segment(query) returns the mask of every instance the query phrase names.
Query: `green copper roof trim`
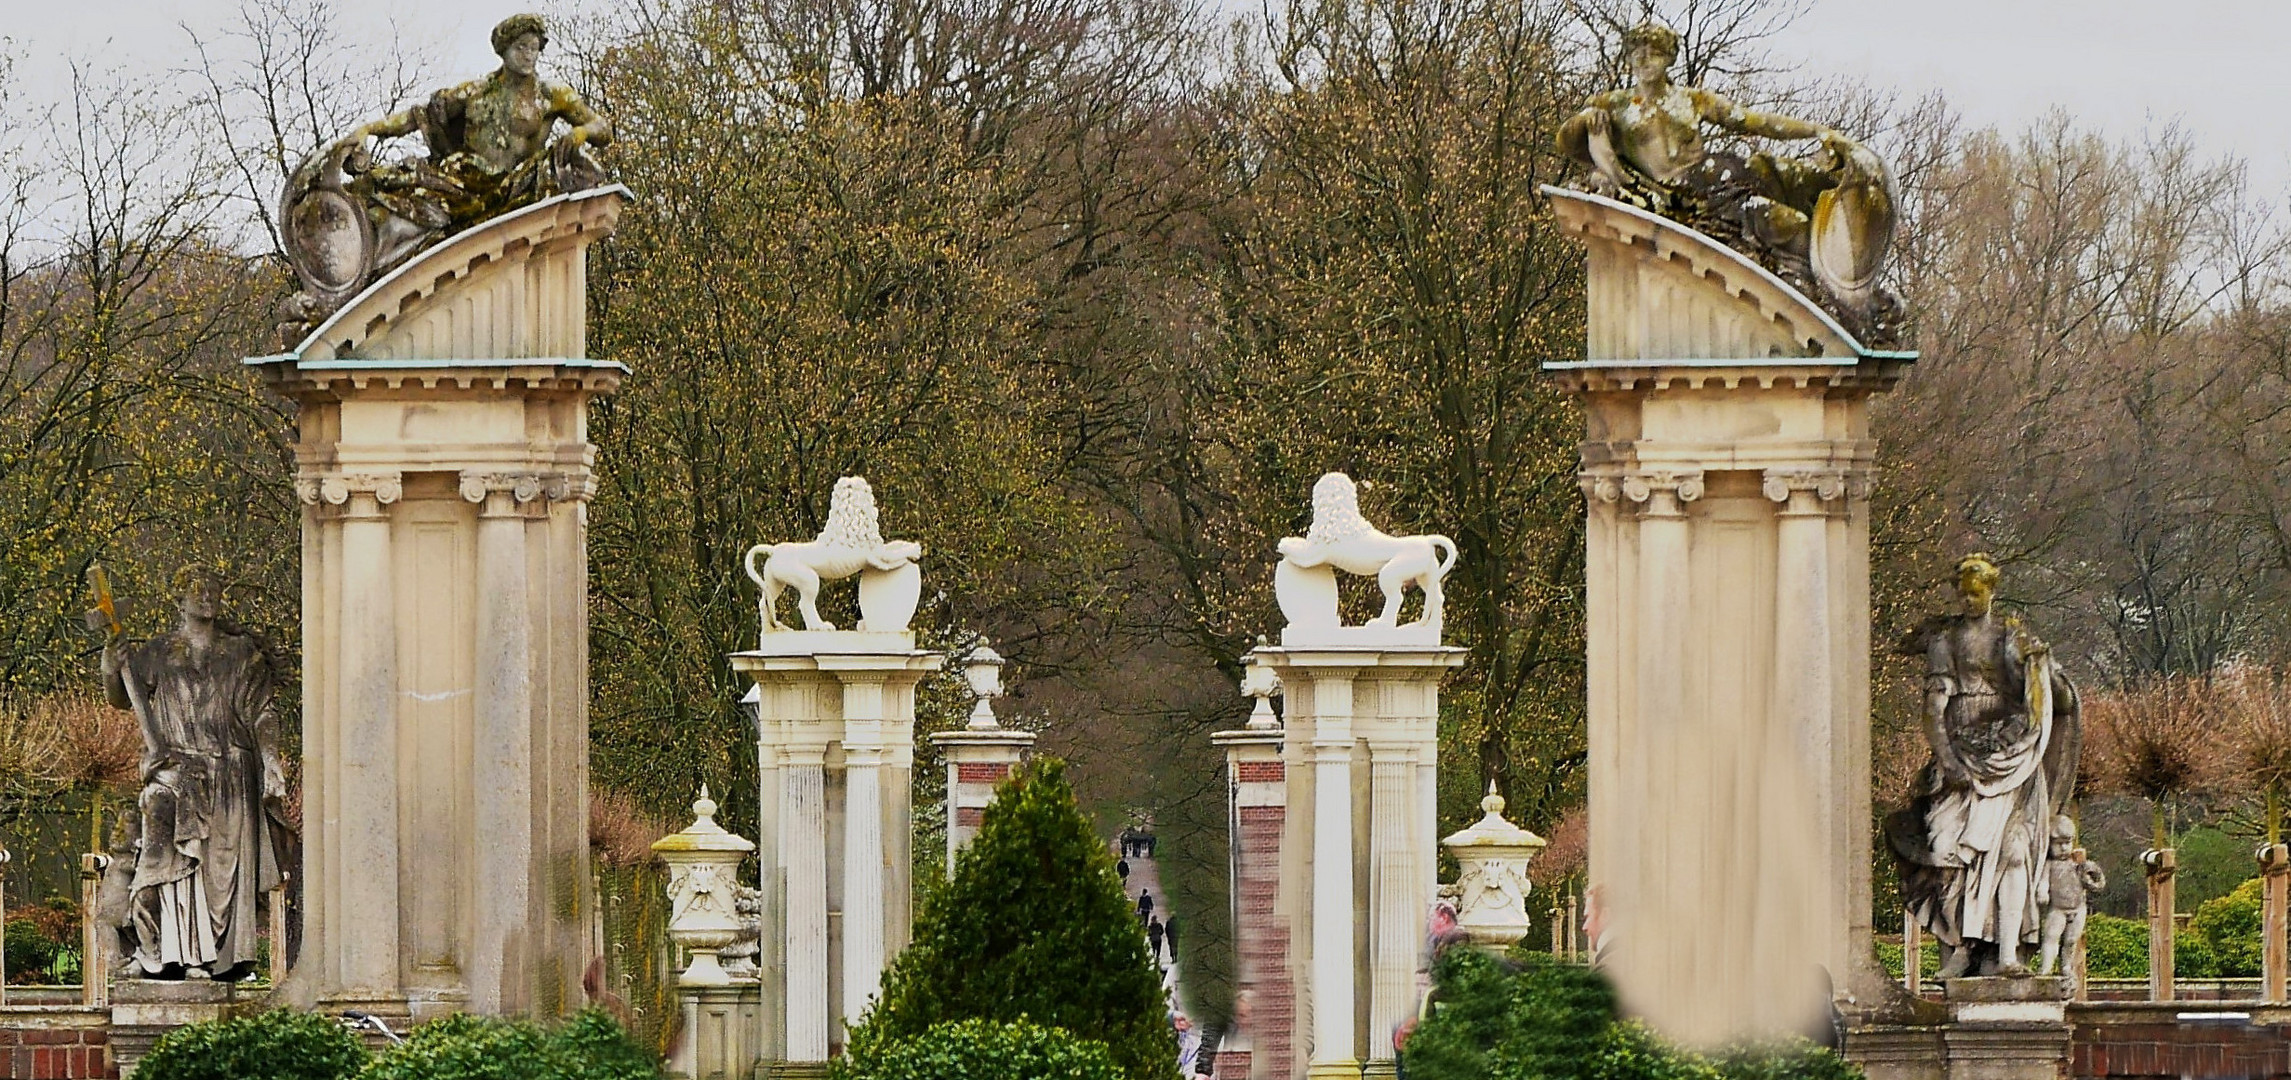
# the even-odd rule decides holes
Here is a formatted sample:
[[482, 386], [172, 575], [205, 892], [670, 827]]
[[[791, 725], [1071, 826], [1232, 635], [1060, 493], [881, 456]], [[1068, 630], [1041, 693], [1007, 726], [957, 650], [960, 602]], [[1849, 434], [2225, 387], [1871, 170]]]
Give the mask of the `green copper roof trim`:
[[293, 352], [274, 355], [244, 358], [241, 363], [252, 366], [294, 362], [300, 369], [316, 371], [339, 370], [435, 369], [455, 368], [554, 367], [616, 370], [624, 374], [630, 373], [630, 368], [623, 362], [585, 358], [547, 357], [466, 359], [383, 359], [341, 358], [304, 362]]

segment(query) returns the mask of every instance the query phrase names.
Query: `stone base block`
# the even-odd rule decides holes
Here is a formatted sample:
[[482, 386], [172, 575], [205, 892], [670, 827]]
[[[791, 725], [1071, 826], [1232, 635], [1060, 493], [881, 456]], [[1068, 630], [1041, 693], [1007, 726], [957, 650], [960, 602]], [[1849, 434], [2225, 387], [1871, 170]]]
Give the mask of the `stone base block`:
[[760, 1063], [755, 1073], [758, 1080], [825, 1080], [829, 1072], [828, 1062], [805, 1062], [777, 1061]]
[[1961, 1024], [2025, 1024], [2056, 1025], [2066, 1023], [2066, 982], [2058, 976], [1957, 978], [1944, 981], [1945, 999], [1952, 1021]]
[[743, 1080], [756, 1074], [762, 1062], [761, 985], [751, 980], [741, 984], [703, 987], [687, 986], [677, 990], [683, 1018], [683, 1033], [668, 1066], [672, 1075], [689, 1080]]
[[159, 1038], [177, 1028], [191, 1024], [228, 1018], [240, 1011], [261, 1006], [262, 994], [239, 994], [237, 984], [198, 979], [171, 981], [136, 979], [115, 979], [111, 988], [111, 1047], [122, 1076], [132, 1076], [135, 1065]]
[[1951, 1025], [1944, 1033], [1948, 1065], [1948, 1080], [2058, 1080], [2065, 1075], [2069, 1062], [2072, 1030], [2066, 1023], [2055, 1025]]
[[1363, 1071], [1360, 1062], [1348, 1060], [1332, 1062], [1313, 1062], [1308, 1065], [1306, 1075], [1309, 1080], [1363, 1080]]
[[1947, 1059], [1942, 1027], [1872, 1025], [1850, 1028], [1846, 1031], [1842, 1057], [1861, 1067], [1869, 1080], [1947, 1080]]

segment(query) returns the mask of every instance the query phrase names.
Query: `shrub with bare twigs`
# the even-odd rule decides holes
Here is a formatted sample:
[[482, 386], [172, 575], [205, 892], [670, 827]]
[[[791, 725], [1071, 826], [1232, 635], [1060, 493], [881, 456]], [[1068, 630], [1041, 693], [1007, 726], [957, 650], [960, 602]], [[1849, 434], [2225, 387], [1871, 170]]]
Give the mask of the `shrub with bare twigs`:
[[650, 846], [654, 841], [676, 829], [646, 814], [631, 798], [599, 787], [590, 789], [589, 840], [593, 855], [607, 866], [623, 868], [647, 865], [654, 858]]
[[2234, 669], [2220, 680], [2227, 706], [2229, 754], [2232, 778], [2237, 788], [2260, 793], [2265, 801], [2265, 824], [2268, 843], [2280, 843], [2283, 798], [2291, 792], [2291, 680], [2281, 671], [2258, 666]]
[[88, 697], [59, 694], [0, 704], [0, 779], [0, 795], [30, 800], [50, 797], [69, 789], [98, 790], [131, 788], [140, 777], [141, 738], [132, 715]]
[[1587, 862], [1589, 824], [1587, 807], [1579, 806], [1565, 814], [1552, 828], [1545, 848], [1529, 865], [1529, 876], [1532, 884], [1539, 888], [1554, 889], [1571, 875], [1584, 869]]
[[2154, 814], [2154, 837], [2157, 847], [2168, 846], [2166, 812], [2170, 805], [2222, 789], [2232, 782], [2233, 765], [2227, 745], [2219, 736], [2229, 707], [2218, 687], [2195, 679], [2171, 678], [2124, 690], [2090, 695], [2085, 704], [2084, 774], [2091, 781], [2094, 793], [2134, 796], [2149, 801]]

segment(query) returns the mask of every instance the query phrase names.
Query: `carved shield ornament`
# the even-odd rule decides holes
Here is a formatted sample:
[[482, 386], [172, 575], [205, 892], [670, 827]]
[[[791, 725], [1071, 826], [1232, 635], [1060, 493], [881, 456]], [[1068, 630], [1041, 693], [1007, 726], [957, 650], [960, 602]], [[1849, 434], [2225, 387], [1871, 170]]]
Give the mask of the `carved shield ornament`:
[[285, 240], [295, 257], [292, 261], [304, 287], [326, 311], [337, 307], [363, 287], [372, 258], [374, 239], [369, 221], [357, 201], [336, 187], [316, 187], [293, 202], [285, 217]]
[[1865, 296], [1875, 285], [1895, 228], [1896, 211], [1891, 195], [1892, 181], [1881, 158], [1858, 148], [1847, 165], [1845, 180], [1819, 196], [1813, 217], [1809, 260], [1818, 279], [1825, 287], [1842, 296]]

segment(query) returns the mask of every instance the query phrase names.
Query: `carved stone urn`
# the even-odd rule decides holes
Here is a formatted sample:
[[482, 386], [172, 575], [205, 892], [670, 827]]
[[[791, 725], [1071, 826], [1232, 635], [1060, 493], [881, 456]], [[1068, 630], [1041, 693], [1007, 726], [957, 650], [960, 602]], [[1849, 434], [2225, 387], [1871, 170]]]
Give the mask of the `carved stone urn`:
[[739, 940], [743, 929], [737, 903], [737, 869], [756, 845], [719, 827], [712, 818], [718, 807], [704, 786], [693, 806], [695, 821], [685, 829], [654, 842], [652, 849], [669, 870], [667, 889], [672, 905], [668, 935], [691, 954], [690, 962], [678, 981], [684, 986], [725, 986], [734, 980], [722, 966], [719, 951]]
[[1483, 819], [1442, 839], [1442, 845], [1456, 860], [1460, 869], [1456, 883], [1442, 891], [1456, 894], [1458, 927], [1474, 946], [1500, 955], [1529, 931], [1529, 920], [1525, 902], [1531, 887], [1527, 871], [1534, 857], [1547, 845], [1547, 841], [1501, 817], [1506, 802], [1492, 783], [1481, 803]]

